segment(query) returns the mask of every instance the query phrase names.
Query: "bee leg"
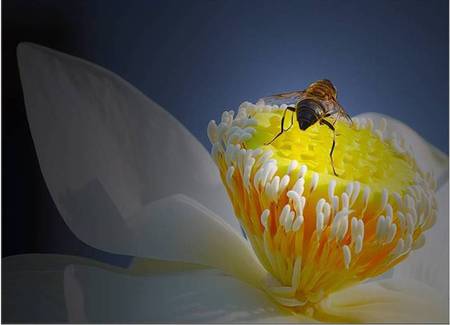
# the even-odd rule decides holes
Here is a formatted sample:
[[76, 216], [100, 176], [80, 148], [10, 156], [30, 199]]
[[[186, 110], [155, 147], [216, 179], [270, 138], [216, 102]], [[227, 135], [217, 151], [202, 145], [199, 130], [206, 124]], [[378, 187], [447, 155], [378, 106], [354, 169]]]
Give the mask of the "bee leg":
[[335, 176], [339, 176], [338, 175], [335, 170], [333, 158], [333, 152], [335, 147], [336, 133], [335, 127], [331, 123], [324, 119], [323, 118], [320, 122], [320, 124], [324, 124], [328, 126], [333, 132], [333, 142], [330, 153], [330, 157], [333, 170]]
[[268, 145], [270, 144], [276, 139], [285, 131], [289, 130], [292, 127], [293, 123], [293, 115], [295, 114], [292, 114], [291, 119], [291, 123], [288, 129], [284, 130], [284, 122], [286, 114], [287, 111], [289, 110], [293, 112], [295, 112], [295, 108], [293, 107], [287, 107], [284, 112], [281, 121], [281, 131], [269, 142], [264, 143], [264, 145]]

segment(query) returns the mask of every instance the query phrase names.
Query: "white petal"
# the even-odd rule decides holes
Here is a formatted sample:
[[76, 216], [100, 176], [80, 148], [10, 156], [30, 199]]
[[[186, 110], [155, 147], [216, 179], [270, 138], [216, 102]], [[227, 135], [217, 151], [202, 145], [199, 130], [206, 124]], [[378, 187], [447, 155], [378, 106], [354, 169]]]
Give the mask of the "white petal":
[[27, 115], [42, 172], [52, 197], [65, 221], [78, 237], [85, 237], [82, 233], [87, 230], [92, 236], [90, 242], [94, 243], [96, 238], [103, 237], [103, 242], [121, 235], [124, 226], [129, 218], [151, 202], [175, 194], [180, 193], [190, 196], [217, 213], [238, 231], [239, 226], [235, 218], [217, 169], [209, 154], [199, 142], [173, 117], [131, 85], [114, 74], [98, 66], [74, 57], [30, 43], [21, 43], [18, 48], [19, 68], [24, 91]]
[[98, 265], [101, 263], [90, 260], [70, 256], [35, 254], [10, 256], [2, 259], [2, 321], [8, 323], [66, 323], [68, 319], [67, 311], [64, 294], [64, 269], [72, 263]]
[[386, 280], [358, 285], [332, 294], [320, 304], [322, 311], [329, 315], [327, 321], [350, 323], [358, 322], [363, 323], [429, 323], [433, 322], [448, 323], [448, 300], [441, 296], [431, 288], [420, 282], [409, 280]]
[[425, 244], [422, 248], [412, 251], [409, 257], [394, 269], [394, 279], [410, 278], [421, 281], [431, 286], [437, 290], [448, 299], [449, 249], [448, 247], [449, 243], [448, 228], [449, 230], [449, 211], [448, 207], [449, 203], [449, 184], [447, 183], [439, 189], [437, 193], [438, 209], [438, 215], [436, 223], [429, 231], [425, 232]]
[[148, 322], [291, 322], [308, 321], [305, 317], [284, 315], [263, 292], [213, 269], [203, 269], [190, 265], [179, 263], [148, 261], [146, 271], [128, 270], [109, 266], [90, 260], [67, 256], [49, 255], [22, 255], [3, 259], [4, 292], [3, 321], [31, 323], [40, 322], [52, 323], [75, 322], [127, 323]]
[[209, 210], [193, 200], [182, 195], [178, 195], [154, 202], [146, 207], [138, 214], [130, 219], [128, 224], [129, 234], [126, 244], [118, 242], [116, 251], [121, 248], [125, 249], [120, 253], [136, 256], [194, 263], [215, 267], [257, 286], [266, 273], [254, 254], [248, 242], [238, 234], [226, 223]]
[[365, 113], [355, 116], [355, 118], [368, 118], [374, 121], [375, 128], [379, 128], [382, 123], [381, 120], [386, 119], [386, 127], [385, 134], [390, 137], [394, 133], [396, 133], [402, 137], [407, 144], [411, 145], [417, 162], [422, 169], [426, 171], [432, 171], [436, 178], [439, 187], [449, 180], [448, 179], [449, 173], [448, 172], [449, 160], [447, 155], [426, 141], [415, 131], [403, 123], [395, 119], [379, 113]]
[[[259, 322], [272, 321], [274, 317], [280, 317], [281, 311], [273, 303], [264, 292], [254, 288], [234, 278], [230, 278], [217, 270], [209, 269], [141, 277], [130, 276], [125, 273], [113, 272], [98, 268], [83, 266], [73, 266], [66, 269], [65, 275], [66, 291], [82, 291], [81, 300], [78, 295], [68, 295], [67, 306], [74, 311], [74, 321], [86, 319], [90, 323], [160, 322], [206, 323], [253, 322]], [[298, 322], [301, 318], [290, 317], [286, 316], [282, 322]], [[82, 311], [77, 316], [75, 311]]]

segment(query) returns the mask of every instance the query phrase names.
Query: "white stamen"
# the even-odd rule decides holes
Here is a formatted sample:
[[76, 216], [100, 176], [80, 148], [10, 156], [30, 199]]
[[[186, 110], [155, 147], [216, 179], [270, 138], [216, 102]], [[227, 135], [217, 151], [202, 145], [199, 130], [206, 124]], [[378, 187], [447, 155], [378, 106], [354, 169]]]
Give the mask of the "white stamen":
[[324, 217], [323, 213], [319, 213], [316, 217], [316, 227], [317, 239], [320, 240], [320, 237], [323, 229]]
[[392, 215], [387, 215], [385, 218], [385, 222], [388, 227], [390, 227], [390, 226], [392, 223]]
[[274, 200], [278, 199], [277, 198], [277, 195], [280, 184], [280, 180], [279, 176], [275, 176], [272, 181], [268, 187], [268, 193], [267, 193], [269, 197], [270, 198]]
[[316, 207], [316, 216], [318, 216], [321, 212], [322, 214], [322, 210], [325, 203], [325, 199], [323, 198], [322, 198], [317, 202]]
[[255, 162], [255, 160], [254, 158], [250, 158], [247, 163], [244, 169], [244, 172], [243, 179], [245, 187], [248, 188], [248, 186], [250, 182], [250, 177], [253, 166]]
[[358, 232], [359, 234], [362, 238], [363, 240], [364, 236], [364, 221], [361, 219], [359, 219], [358, 222]]
[[290, 177], [288, 175], [284, 175], [280, 182], [279, 187], [279, 193], [282, 193], [286, 188], [289, 184], [290, 180]]
[[218, 141], [218, 137], [216, 121], [212, 120], [208, 123], [207, 132], [207, 134], [209, 139], [211, 143], [214, 143]]
[[301, 177], [304, 177], [307, 171], [307, 167], [306, 165], [302, 165], [300, 168], [298, 175], [299, 179]]
[[347, 209], [348, 211], [349, 205], [349, 197], [347, 193], [345, 192], [343, 192], [341, 196], [342, 205], [342, 209]]
[[349, 267], [351, 260], [351, 252], [349, 247], [347, 246], [349, 245], [343, 245], [344, 262], [345, 264], [346, 269], [349, 269]]
[[265, 151], [263, 155], [257, 160], [256, 165], [259, 166], [263, 166], [270, 158], [273, 154], [272, 150], [267, 150], [269, 151]]
[[336, 182], [333, 178], [331, 181], [330, 179], [328, 190], [328, 196], [330, 203], [333, 200], [335, 188], [336, 186]]
[[354, 206], [353, 205], [358, 197], [360, 190], [360, 184], [357, 180], [355, 183], [354, 181], [354, 186], [353, 191], [350, 202], [350, 206]]
[[388, 191], [385, 187], [385, 189], [383, 189], [381, 201], [380, 210], [378, 211], [382, 212], [385, 208], [388, 201]]
[[288, 215], [285, 220], [285, 225], [284, 223], [285, 231], [287, 232], [291, 231], [293, 222], [295, 217], [295, 215], [294, 211], [291, 211]]
[[330, 216], [331, 210], [330, 204], [327, 202], [326, 201], [323, 207], [324, 219], [324, 223], [325, 225], [328, 224]]
[[336, 235], [337, 238], [340, 242], [344, 238], [348, 230], [348, 214], [346, 214], [346, 215], [342, 217], [337, 230]]
[[404, 198], [404, 203], [406, 207], [410, 210], [414, 209], [414, 201], [412, 197], [410, 196], [412, 195], [406, 194]]
[[332, 211], [337, 211], [339, 208], [339, 198], [338, 196], [334, 196], [332, 202]]
[[292, 190], [297, 192], [300, 195], [302, 195], [304, 190], [304, 178], [299, 178], [296, 182]]
[[346, 188], [346, 191], [345, 191], [349, 197], [351, 197], [353, 192], [353, 186], [354, 188], [353, 182], [352, 182], [348, 183], [348, 184]]
[[287, 172], [287, 174], [289, 174], [294, 170], [296, 169], [298, 165], [298, 161], [294, 160], [292, 160], [289, 165]]
[[356, 237], [354, 249], [356, 254], [359, 254], [361, 252], [363, 245], [363, 239], [361, 235], [359, 235]]
[[396, 234], [397, 229], [397, 225], [395, 224], [391, 224], [389, 228], [386, 240], [386, 243], [391, 243], [394, 238]]
[[406, 225], [407, 231], [408, 234], [412, 234], [415, 228], [414, 225], [413, 215], [412, 217], [411, 213], [406, 213], [405, 217], [406, 221]]
[[393, 209], [391, 205], [389, 204], [387, 204], [385, 210], [386, 216], [392, 218], [389, 220], [392, 220], [393, 213]]
[[290, 214], [290, 210], [291, 208], [289, 204], [286, 204], [282, 210], [282, 211], [279, 218], [279, 223], [282, 225], [284, 225], [289, 214]]
[[261, 223], [264, 227], [266, 230], [268, 227], [268, 219], [270, 214], [270, 210], [266, 209], [262, 212], [262, 213], [260, 217]]
[[387, 226], [385, 221], [385, 217], [383, 216], [379, 216], [377, 223], [376, 230], [376, 236], [377, 240], [382, 240], [382, 238], [384, 238], [386, 231]]
[[397, 207], [400, 208], [402, 207], [402, 200], [400, 195], [398, 194], [400, 193], [394, 192], [393, 191], [392, 195], [394, 198], [397, 204]]
[[253, 183], [255, 188], [258, 189], [258, 187], [262, 180], [262, 178], [264, 171], [261, 167], [255, 174], [253, 181]]
[[313, 192], [317, 187], [319, 180], [319, 174], [315, 172], [312, 174], [312, 178], [310, 188], [310, 192]]
[[292, 226], [292, 229], [294, 232], [299, 230], [301, 227], [304, 221], [304, 217], [301, 215], [297, 215], [297, 216]]
[[297, 214], [302, 214], [304, 205], [302, 203], [302, 198], [297, 192], [293, 191], [288, 191], [287, 194], [288, 197], [293, 201], [295, 210], [297, 211]]

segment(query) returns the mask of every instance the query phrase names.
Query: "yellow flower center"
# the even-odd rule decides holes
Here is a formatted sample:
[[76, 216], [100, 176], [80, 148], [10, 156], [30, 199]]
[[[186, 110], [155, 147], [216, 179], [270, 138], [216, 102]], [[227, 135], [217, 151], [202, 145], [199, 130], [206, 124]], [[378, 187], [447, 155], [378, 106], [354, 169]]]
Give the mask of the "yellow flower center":
[[[396, 151], [392, 145], [382, 140], [378, 134], [374, 133], [368, 128], [357, 128], [356, 125], [350, 126], [345, 122], [337, 121], [335, 125], [336, 131], [336, 144], [333, 154], [336, 171], [339, 176], [338, 182], [358, 181], [365, 184], [370, 184], [372, 189], [382, 190], [384, 187], [393, 192], [402, 192], [408, 186], [413, 184], [416, 167], [408, 155]], [[283, 110], [271, 112], [260, 112], [253, 115], [258, 124], [253, 127], [256, 131], [251, 139], [245, 142], [245, 147], [251, 149], [263, 148], [274, 152], [272, 158], [277, 160], [278, 166], [278, 174], [285, 174], [293, 159], [300, 161], [310, 169], [321, 174], [321, 177], [326, 177], [328, 181], [334, 177], [330, 159], [330, 151], [333, 140], [333, 132], [325, 125], [315, 124], [305, 131], [299, 129], [295, 115], [293, 126], [268, 146], [264, 145], [280, 132], [281, 119]], [[291, 124], [285, 121], [284, 130]], [[290, 111], [285, 120], [290, 120]]]
[[[304, 131], [300, 131], [294, 117], [294, 125], [269, 145], [264, 145], [279, 133], [283, 108], [243, 103], [235, 119], [232, 112], [224, 112], [219, 126], [213, 120], [208, 127], [208, 135], [213, 145], [212, 153], [234, 208], [235, 213], [261, 263], [272, 276], [266, 285], [268, 293], [280, 304], [291, 309], [307, 313], [318, 312], [318, 303], [333, 292], [386, 272], [405, 258], [411, 250], [421, 247], [424, 243], [423, 231], [434, 225], [436, 215], [435, 184], [431, 176], [421, 171], [399, 137], [386, 139], [383, 125], [376, 131], [372, 121], [357, 121], [352, 125], [338, 121], [336, 125], [336, 145], [333, 157], [338, 178], [333, 173], [329, 154], [334, 134], [327, 126], [316, 124]], [[285, 129], [291, 124], [289, 111], [285, 123]]]

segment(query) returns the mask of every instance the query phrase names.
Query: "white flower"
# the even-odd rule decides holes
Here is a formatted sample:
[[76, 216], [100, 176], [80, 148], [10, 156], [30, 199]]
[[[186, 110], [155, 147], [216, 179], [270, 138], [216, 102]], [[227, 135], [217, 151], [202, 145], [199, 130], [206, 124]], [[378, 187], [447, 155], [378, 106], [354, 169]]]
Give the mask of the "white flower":
[[[92, 322], [285, 322], [315, 321], [306, 315], [294, 314], [276, 304], [262, 289], [263, 280], [267, 275], [247, 241], [242, 237], [214, 163], [207, 152], [184, 127], [166, 112], [130, 85], [113, 74], [88, 62], [32, 44], [20, 44], [18, 54], [28, 119], [43, 175], [60, 213], [76, 236], [93, 247], [109, 252], [134, 256], [134, 263], [128, 268], [112, 267], [92, 260], [56, 255], [31, 255], [15, 256], [4, 259], [4, 317], [5, 321]], [[448, 320], [448, 231], [448, 158], [425, 142], [414, 132], [399, 122], [388, 119], [387, 133], [394, 129], [411, 143], [417, 159], [424, 169], [433, 172], [441, 186], [438, 192], [439, 215], [437, 223], [427, 234], [427, 243], [394, 271], [393, 279], [373, 281], [332, 294], [327, 300], [327, 309], [338, 318], [372, 322], [419, 322]], [[378, 121], [379, 115], [371, 114], [371, 118]]]

